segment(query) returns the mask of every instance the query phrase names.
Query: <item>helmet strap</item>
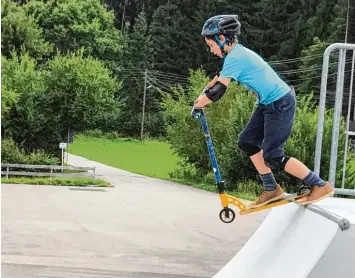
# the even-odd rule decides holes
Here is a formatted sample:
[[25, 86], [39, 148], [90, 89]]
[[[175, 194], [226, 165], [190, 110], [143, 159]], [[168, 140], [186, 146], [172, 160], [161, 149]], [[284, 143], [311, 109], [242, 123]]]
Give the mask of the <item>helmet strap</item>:
[[223, 60], [225, 58], [227, 53], [224, 51], [224, 47], [227, 41], [229, 41], [229, 40], [227, 37], [226, 40], [222, 43], [216, 34], [215, 36], [214, 34], [214, 38], [215, 40], [222, 52], [223, 58], [222, 56]]
[[214, 34], [214, 38], [221, 50], [223, 57], [224, 58], [226, 54], [224, 50], [224, 48], [226, 41], [222, 43], [216, 34], [215, 36]]

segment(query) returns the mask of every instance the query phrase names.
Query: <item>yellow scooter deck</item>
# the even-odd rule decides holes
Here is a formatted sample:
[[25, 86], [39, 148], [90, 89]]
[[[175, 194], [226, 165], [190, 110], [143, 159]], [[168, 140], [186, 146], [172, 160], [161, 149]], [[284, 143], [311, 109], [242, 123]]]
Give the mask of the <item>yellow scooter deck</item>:
[[240, 215], [244, 215], [264, 210], [274, 207], [286, 204], [290, 202], [294, 202], [298, 199], [302, 197], [302, 196], [295, 194], [291, 194], [285, 197], [284, 199], [278, 200], [263, 206], [255, 208], [250, 208], [246, 206], [242, 201], [237, 198], [233, 196], [228, 195], [225, 193], [221, 193], [220, 196], [223, 208], [224, 207], [228, 207], [229, 203], [239, 208], [239, 213]]
[[294, 200], [286, 199], [282, 199], [268, 204], [260, 207], [247, 209], [245, 210], [241, 210], [239, 213], [240, 215], [244, 215], [260, 211], [265, 210], [270, 208], [275, 207], [286, 204], [293, 201]]

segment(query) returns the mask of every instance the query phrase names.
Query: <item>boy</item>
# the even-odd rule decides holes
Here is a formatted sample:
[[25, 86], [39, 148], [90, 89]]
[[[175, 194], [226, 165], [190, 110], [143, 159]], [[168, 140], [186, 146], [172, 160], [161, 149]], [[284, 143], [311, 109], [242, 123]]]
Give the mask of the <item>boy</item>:
[[311, 193], [303, 195], [297, 202], [303, 206], [318, 201], [334, 194], [333, 187], [309, 169], [300, 161], [284, 154], [284, 146], [291, 133], [295, 116], [296, 104], [295, 92], [290, 88], [259, 55], [241, 45], [237, 40], [241, 26], [237, 15], [221, 15], [212, 17], [205, 22], [201, 34], [204, 38], [212, 53], [224, 59], [223, 67], [219, 75], [211, 81], [205, 94], [198, 97], [195, 102], [195, 108], [202, 108], [206, 105], [219, 100], [223, 96], [232, 78], [254, 92], [258, 98], [258, 104], [247, 125], [239, 136], [238, 146], [251, 160], [259, 174], [264, 186], [264, 190], [257, 200], [250, 204], [251, 209], [262, 206], [285, 197], [285, 192], [276, 182], [271, 169], [284, 170], [288, 173], [302, 180], [313, 188]]

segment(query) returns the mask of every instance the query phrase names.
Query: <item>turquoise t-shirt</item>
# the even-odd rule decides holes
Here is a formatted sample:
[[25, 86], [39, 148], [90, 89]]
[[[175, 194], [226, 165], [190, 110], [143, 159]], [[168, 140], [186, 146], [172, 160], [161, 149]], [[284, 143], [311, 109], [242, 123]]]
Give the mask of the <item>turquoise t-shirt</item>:
[[261, 57], [256, 53], [240, 44], [236, 44], [228, 54], [225, 59], [222, 70], [220, 73], [220, 77], [227, 78], [231, 78], [241, 83], [246, 88], [254, 92], [258, 95], [258, 103], [267, 105], [287, 94], [291, 89]]

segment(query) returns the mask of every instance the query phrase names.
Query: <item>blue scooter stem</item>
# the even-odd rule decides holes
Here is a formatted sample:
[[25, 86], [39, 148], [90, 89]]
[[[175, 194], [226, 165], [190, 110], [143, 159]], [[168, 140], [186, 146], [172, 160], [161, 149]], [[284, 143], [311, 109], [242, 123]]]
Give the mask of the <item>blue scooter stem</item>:
[[[216, 183], [220, 194], [225, 192], [224, 182], [221, 177], [221, 176], [214, 149], [212, 139], [210, 135], [208, 126], [206, 118], [204, 112], [202, 108], [197, 108], [193, 107], [191, 114], [193, 119], [200, 119], [200, 122], [203, 129], [208, 150], [214, 174]], [[205, 92], [206, 88], [205, 88], [201, 95]]]
[[212, 139], [210, 135], [208, 126], [206, 118], [203, 111], [202, 109], [200, 117], [200, 121], [202, 126], [205, 137], [212, 166], [215, 178], [216, 183], [218, 184], [222, 183], [222, 180], [218, 164], [216, 158], [214, 149]]

